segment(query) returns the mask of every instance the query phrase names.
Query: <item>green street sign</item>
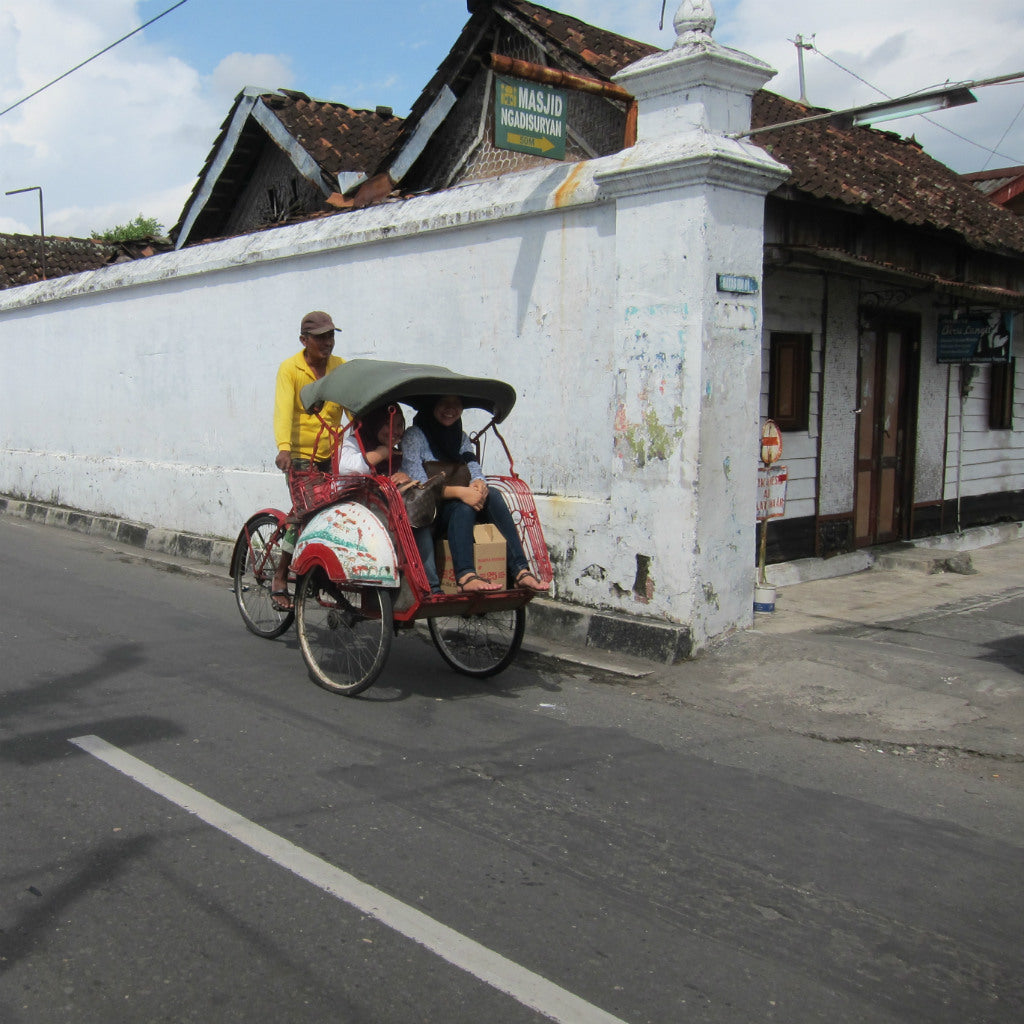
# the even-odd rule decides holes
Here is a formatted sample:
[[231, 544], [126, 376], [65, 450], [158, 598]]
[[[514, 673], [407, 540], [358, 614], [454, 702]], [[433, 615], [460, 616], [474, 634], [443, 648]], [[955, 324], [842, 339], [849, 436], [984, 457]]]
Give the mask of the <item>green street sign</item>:
[[566, 145], [566, 105], [564, 92], [543, 85], [497, 77], [495, 97], [495, 147], [532, 154], [555, 160], [564, 160]]

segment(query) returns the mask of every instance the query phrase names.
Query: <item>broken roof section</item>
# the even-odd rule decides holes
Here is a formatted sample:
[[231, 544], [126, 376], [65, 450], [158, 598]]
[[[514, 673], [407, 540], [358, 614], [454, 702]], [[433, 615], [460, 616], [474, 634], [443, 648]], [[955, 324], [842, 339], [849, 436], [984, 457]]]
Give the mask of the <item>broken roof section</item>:
[[[790, 168], [792, 176], [777, 191], [782, 194], [794, 189], [822, 200], [830, 200], [855, 208], [870, 209], [894, 221], [956, 233], [974, 248], [1017, 256], [1024, 254], [1024, 221], [988, 201], [985, 196], [954, 171], [929, 156], [916, 142], [892, 133], [864, 127], [838, 128], [824, 120], [762, 133], [750, 140]], [[761, 128], [823, 112], [762, 90], [753, 97], [752, 128]]]
[[246, 232], [321, 210], [327, 196], [357, 186], [379, 161], [400, 130], [403, 122], [387, 107], [361, 111], [339, 103], [314, 100], [299, 91], [248, 88], [236, 97], [176, 226], [170, 231], [178, 248], [191, 242]]

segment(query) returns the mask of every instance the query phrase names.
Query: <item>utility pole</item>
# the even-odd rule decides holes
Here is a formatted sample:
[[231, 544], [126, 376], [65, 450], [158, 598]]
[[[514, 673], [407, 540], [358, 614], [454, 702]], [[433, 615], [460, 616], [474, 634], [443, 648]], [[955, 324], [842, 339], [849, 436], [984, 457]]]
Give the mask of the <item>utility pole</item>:
[[42, 279], [46, 281], [45, 250], [45, 237], [43, 213], [43, 194], [41, 186], [32, 186], [8, 191], [7, 190], [6, 195], [18, 194], [33, 191], [38, 191], [39, 195], [39, 219], [40, 223], [39, 242], [39, 256]]
[[810, 42], [805, 42], [802, 35], [798, 34], [793, 42], [797, 48], [798, 62], [799, 86], [800, 91], [799, 102], [807, 107], [809, 104], [806, 94], [804, 64], [804, 60], [803, 56], [804, 50], [809, 50], [814, 49], [813, 34]]

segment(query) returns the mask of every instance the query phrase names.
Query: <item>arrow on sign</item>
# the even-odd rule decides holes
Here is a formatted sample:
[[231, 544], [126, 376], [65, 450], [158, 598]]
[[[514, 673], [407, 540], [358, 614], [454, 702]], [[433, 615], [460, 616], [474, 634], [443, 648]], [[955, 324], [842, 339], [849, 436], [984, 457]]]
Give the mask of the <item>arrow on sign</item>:
[[539, 149], [542, 152], [546, 152], [554, 148], [555, 144], [548, 139], [543, 137], [532, 137], [513, 133], [508, 133], [508, 140], [509, 144], [522, 146]]

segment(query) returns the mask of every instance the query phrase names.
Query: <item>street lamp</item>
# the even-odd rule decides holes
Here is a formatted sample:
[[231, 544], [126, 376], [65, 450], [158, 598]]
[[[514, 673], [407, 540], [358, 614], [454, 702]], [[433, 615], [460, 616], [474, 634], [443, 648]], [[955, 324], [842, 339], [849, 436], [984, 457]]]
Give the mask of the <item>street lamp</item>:
[[40, 224], [39, 253], [40, 264], [42, 279], [46, 281], [45, 252], [45, 236], [43, 210], [43, 195], [41, 186], [32, 186], [8, 191], [7, 190], [6, 195], [11, 195], [34, 191], [38, 191], [39, 195], [39, 220]]
[[[848, 128], [855, 125], [863, 125], [915, 115], [976, 102], [976, 97], [970, 92], [970, 88], [991, 83], [987, 82], [974, 82], [932, 90], [881, 102], [837, 111], [828, 111], [731, 135], [733, 139], [747, 138], [784, 128], [826, 120], [839, 128]], [[1019, 74], [1008, 78], [1019, 78], [1024, 76]]]
[[897, 100], [883, 101], [858, 108], [848, 112], [835, 115], [832, 121], [839, 127], [866, 125], [917, 115], [977, 102], [976, 98], [967, 87], [946, 88], [921, 93]]
[[729, 135], [733, 139], [742, 139], [793, 126], [827, 120], [839, 127], [868, 124], [939, 110], [976, 102], [976, 98], [969, 90], [981, 87], [1024, 81], [1024, 71], [981, 80], [947, 84], [942, 87], [876, 103], [837, 111], [828, 111], [793, 120]]

